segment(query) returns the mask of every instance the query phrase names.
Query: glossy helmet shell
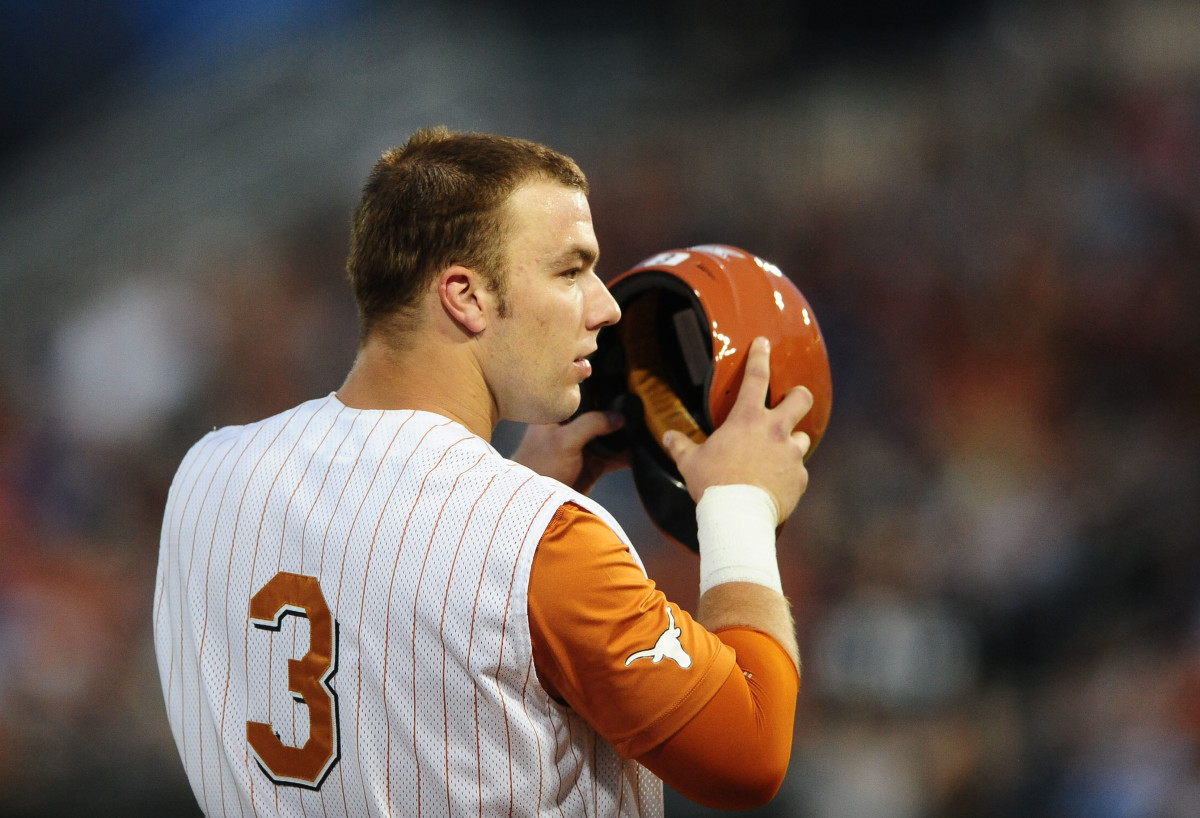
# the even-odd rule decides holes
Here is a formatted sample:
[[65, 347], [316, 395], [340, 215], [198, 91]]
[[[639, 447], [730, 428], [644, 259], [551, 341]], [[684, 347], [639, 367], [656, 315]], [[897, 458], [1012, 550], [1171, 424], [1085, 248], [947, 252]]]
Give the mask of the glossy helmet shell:
[[831, 413], [832, 387], [827, 349], [812, 308], [799, 289], [776, 266], [740, 248], [726, 245], [701, 245], [658, 253], [613, 280], [608, 287], [624, 313], [620, 324], [601, 330], [593, 362], [593, 376], [583, 383], [581, 409], [620, 410], [628, 419], [624, 430], [596, 441], [593, 447], [603, 454], [629, 453], [637, 493], [652, 520], [665, 534], [696, 551], [695, 507], [678, 472], [659, 442], [663, 431], [674, 427], [700, 442], [724, 422], [738, 395], [750, 342], [760, 335], [771, 340], [771, 373], [767, 405], [775, 406], [792, 387], [804, 384], [814, 395], [814, 406], [796, 428], [810, 435], [810, 457], [824, 434]]

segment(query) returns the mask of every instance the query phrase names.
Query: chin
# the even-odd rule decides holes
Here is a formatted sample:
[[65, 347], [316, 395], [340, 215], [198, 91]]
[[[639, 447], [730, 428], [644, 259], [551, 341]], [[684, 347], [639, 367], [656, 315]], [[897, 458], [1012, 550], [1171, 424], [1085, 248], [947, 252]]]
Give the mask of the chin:
[[581, 401], [581, 392], [578, 386], [572, 389], [571, 397], [566, 403], [565, 407], [567, 410], [563, 420], [568, 420], [576, 414], [580, 407]]
[[581, 390], [576, 383], [565, 387], [555, 394], [543, 394], [527, 393], [520, 395], [525, 400], [514, 401], [508, 410], [501, 409], [501, 417], [506, 420], [529, 424], [541, 425], [561, 423], [571, 418], [579, 408], [581, 401]]
[[551, 411], [547, 413], [548, 419], [541, 422], [546, 423], [562, 423], [572, 418], [580, 406], [580, 395], [577, 387], [570, 398], [561, 402]]
[[553, 406], [547, 405], [530, 407], [525, 411], [508, 416], [503, 419], [527, 424], [538, 425], [558, 424], [568, 420], [573, 416], [579, 405], [579, 399], [573, 401], [561, 403]]

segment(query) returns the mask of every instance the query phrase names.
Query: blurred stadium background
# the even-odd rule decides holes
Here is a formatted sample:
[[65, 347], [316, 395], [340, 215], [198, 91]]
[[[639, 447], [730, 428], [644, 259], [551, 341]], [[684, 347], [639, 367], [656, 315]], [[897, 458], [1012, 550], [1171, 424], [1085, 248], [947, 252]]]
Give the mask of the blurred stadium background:
[[[1200, 2], [1181, 0], [841, 2], [767, 0], [574, 4], [343, 0], [2, 1], [0, 198], [0, 816], [197, 815], [165, 721], [148, 630], [160, 512], [171, 475], [184, 450], [209, 427], [250, 420], [336, 388], [353, 355], [356, 323], [342, 268], [349, 212], [373, 159], [419, 126], [436, 123], [533, 137], [575, 156], [592, 179], [594, 212], [609, 277], [661, 249], [711, 241], [741, 245], [781, 265], [812, 301], [832, 352], [836, 402], [829, 432], [810, 464], [811, 490], [784, 532], [783, 561], [805, 648], [805, 681], [791, 773], [776, 802], [755, 814], [820, 818], [1186, 818], [1200, 814]], [[695, 602], [695, 562], [647, 524], [626, 477], [610, 477], [597, 490], [629, 527], [661, 585], [684, 604]], [[671, 795], [668, 815], [708, 815]], [[497, 444], [511, 447], [521, 430], [503, 426]]]

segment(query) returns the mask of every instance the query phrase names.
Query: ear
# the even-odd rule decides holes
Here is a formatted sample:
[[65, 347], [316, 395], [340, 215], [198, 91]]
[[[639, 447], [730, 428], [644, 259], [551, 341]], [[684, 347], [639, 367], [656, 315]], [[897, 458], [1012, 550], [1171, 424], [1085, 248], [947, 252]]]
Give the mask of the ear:
[[438, 281], [438, 292], [443, 308], [450, 317], [472, 335], [480, 333], [487, 327], [489, 296], [483, 281], [475, 271], [460, 265], [455, 265], [445, 269]]

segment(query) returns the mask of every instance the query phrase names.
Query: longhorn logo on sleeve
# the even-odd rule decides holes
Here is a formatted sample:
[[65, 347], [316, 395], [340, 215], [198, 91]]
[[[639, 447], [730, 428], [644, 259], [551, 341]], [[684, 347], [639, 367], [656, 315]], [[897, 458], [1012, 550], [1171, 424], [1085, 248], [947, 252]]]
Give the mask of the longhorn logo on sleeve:
[[630, 655], [624, 663], [627, 667], [638, 659], [649, 658], [654, 664], [658, 664], [665, 658], [669, 658], [676, 662], [681, 668], [686, 669], [692, 665], [692, 658], [684, 649], [679, 639], [683, 631], [676, 624], [671, 607], [667, 605], [666, 609], [669, 620], [668, 628], [660, 635], [654, 647], [650, 649], [638, 651]]

